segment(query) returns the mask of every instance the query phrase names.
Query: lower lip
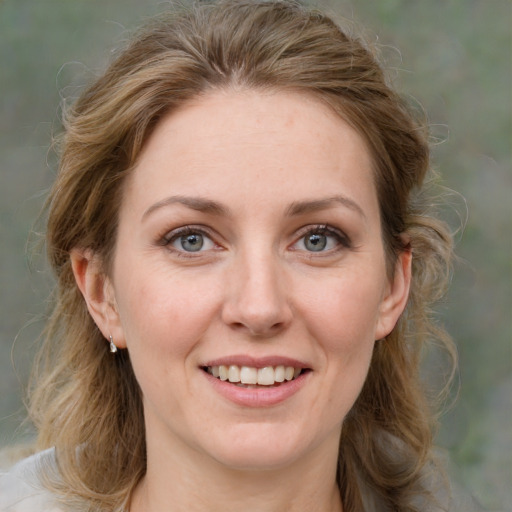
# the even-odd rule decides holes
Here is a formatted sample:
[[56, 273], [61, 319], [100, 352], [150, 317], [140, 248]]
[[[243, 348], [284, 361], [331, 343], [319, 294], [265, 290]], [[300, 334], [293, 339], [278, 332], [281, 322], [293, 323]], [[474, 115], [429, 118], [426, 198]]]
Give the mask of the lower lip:
[[208, 381], [218, 393], [230, 401], [240, 406], [255, 408], [259, 408], [268, 407], [282, 403], [297, 393], [303, 386], [306, 382], [311, 372], [306, 372], [291, 381], [286, 381], [278, 386], [263, 386], [255, 388], [246, 388], [233, 384], [228, 381], [223, 381], [202, 370], [201, 371]]

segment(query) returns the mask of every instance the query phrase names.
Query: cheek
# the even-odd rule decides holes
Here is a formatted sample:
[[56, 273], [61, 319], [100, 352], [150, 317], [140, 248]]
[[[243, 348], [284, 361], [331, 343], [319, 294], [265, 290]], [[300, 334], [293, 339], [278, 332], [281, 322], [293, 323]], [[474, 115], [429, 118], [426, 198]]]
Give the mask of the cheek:
[[[121, 323], [134, 372], [143, 393], [145, 406], [159, 414], [162, 409], [179, 418], [182, 414], [182, 402], [174, 398], [188, 393], [187, 382], [195, 370], [194, 358], [190, 356], [199, 343], [215, 315], [214, 298], [200, 289], [192, 283], [176, 279], [151, 278], [146, 274], [143, 279], [132, 279], [119, 288], [119, 294], [122, 298], [119, 305]], [[169, 388], [175, 389], [175, 393], [169, 395]]]
[[206, 286], [203, 281], [186, 279], [178, 274], [164, 275], [160, 272], [132, 272], [132, 276], [120, 285], [116, 292], [119, 297], [118, 304], [121, 323], [128, 347], [131, 351], [135, 351], [139, 346], [143, 346], [145, 351], [156, 351], [161, 357], [166, 351], [175, 357], [188, 352], [201, 335], [208, 327], [216, 313], [218, 299], [215, 295], [215, 290], [219, 290], [219, 286]]
[[[325, 388], [325, 396], [328, 403], [326, 410], [337, 411], [337, 423], [346, 415], [359, 395], [367, 375], [375, 342], [375, 334], [380, 303], [381, 291], [373, 279], [351, 278], [330, 279], [323, 288], [323, 292], [310, 295], [307, 302], [303, 303], [303, 310], [307, 316], [307, 322], [309, 333], [317, 342], [326, 373]], [[318, 401], [319, 412], [322, 406]]]
[[356, 349], [363, 341], [374, 342], [382, 294], [382, 290], [377, 281], [368, 276], [354, 274], [338, 278], [328, 278], [323, 282], [324, 286], [317, 286], [318, 293], [303, 294], [305, 298], [302, 308], [308, 318], [308, 324], [319, 333], [317, 337], [329, 343], [329, 348], [334, 351], [342, 351]]

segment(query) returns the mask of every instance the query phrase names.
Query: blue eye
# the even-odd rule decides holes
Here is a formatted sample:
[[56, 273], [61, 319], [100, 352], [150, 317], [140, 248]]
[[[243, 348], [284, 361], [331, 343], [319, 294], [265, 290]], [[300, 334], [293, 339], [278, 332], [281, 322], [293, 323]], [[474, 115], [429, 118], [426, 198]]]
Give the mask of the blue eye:
[[197, 233], [198, 234], [190, 234], [182, 236], [177, 239], [173, 245], [179, 244], [183, 250], [190, 252], [195, 252], [200, 251], [203, 247], [204, 243], [204, 239], [201, 234]]
[[181, 230], [167, 238], [166, 245], [169, 245], [176, 250], [180, 252], [186, 252], [190, 253], [208, 250], [214, 248], [215, 244], [206, 234], [198, 230], [186, 229], [185, 231]]
[[304, 245], [307, 250], [316, 252], [323, 251], [326, 247], [328, 243], [328, 239], [326, 235], [317, 233], [311, 233], [304, 237]]
[[294, 249], [303, 250], [309, 252], [326, 252], [335, 250], [342, 247], [350, 247], [350, 243], [347, 237], [336, 229], [325, 226], [319, 226], [312, 229], [310, 228], [305, 233], [294, 245]]

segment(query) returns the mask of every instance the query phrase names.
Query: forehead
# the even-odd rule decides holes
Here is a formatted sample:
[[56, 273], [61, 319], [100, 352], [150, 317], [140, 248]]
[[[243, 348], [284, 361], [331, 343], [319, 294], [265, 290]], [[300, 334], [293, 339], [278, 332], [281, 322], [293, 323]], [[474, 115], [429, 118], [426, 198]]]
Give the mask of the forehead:
[[364, 140], [352, 127], [317, 98], [293, 92], [266, 92], [248, 90], [244, 91], [215, 91], [194, 99], [162, 119], [144, 147], [127, 187], [127, 196], [151, 196], [155, 201], [169, 193], [206, 196], [213, 194], [227, 194], [234, 189], [241, 200], [260, 194], [262, 200], [271, 196], [270, 191], [279, 190], [282, 200], [305, 196], [332, 195], [345, 188], [355, 195], [374, 194], [371, 157]]

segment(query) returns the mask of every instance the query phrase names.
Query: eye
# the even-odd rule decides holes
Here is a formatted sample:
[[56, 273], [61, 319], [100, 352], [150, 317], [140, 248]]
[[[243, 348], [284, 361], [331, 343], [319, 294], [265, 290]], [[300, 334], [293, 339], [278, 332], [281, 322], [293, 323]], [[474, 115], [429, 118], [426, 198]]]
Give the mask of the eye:
[[329, 240], [327, 235], [319, 233], [312, 233], [307, 235], [303, 238], [303, 242], [306, 249], [310, 251], [316, 252], [323, 251], [328, 245]]
[[214, 248], [215, 244], [207, 234], [201, 230], [189, 227], [185, 227], [170, 233], [164, 238], [164, 245], [171, 246], [175, 251], [191, 253], [209, 250]]
[[334, 251], [342, 246], [345, 247], [349, 247], [350, 243], [347, 237], [336, 229], [328, 226], [319, 226], [314, 228], [308, 227], [306, 232], [301, 237], [293, 246], [294, 249], [310, 252], [323, 252]]

